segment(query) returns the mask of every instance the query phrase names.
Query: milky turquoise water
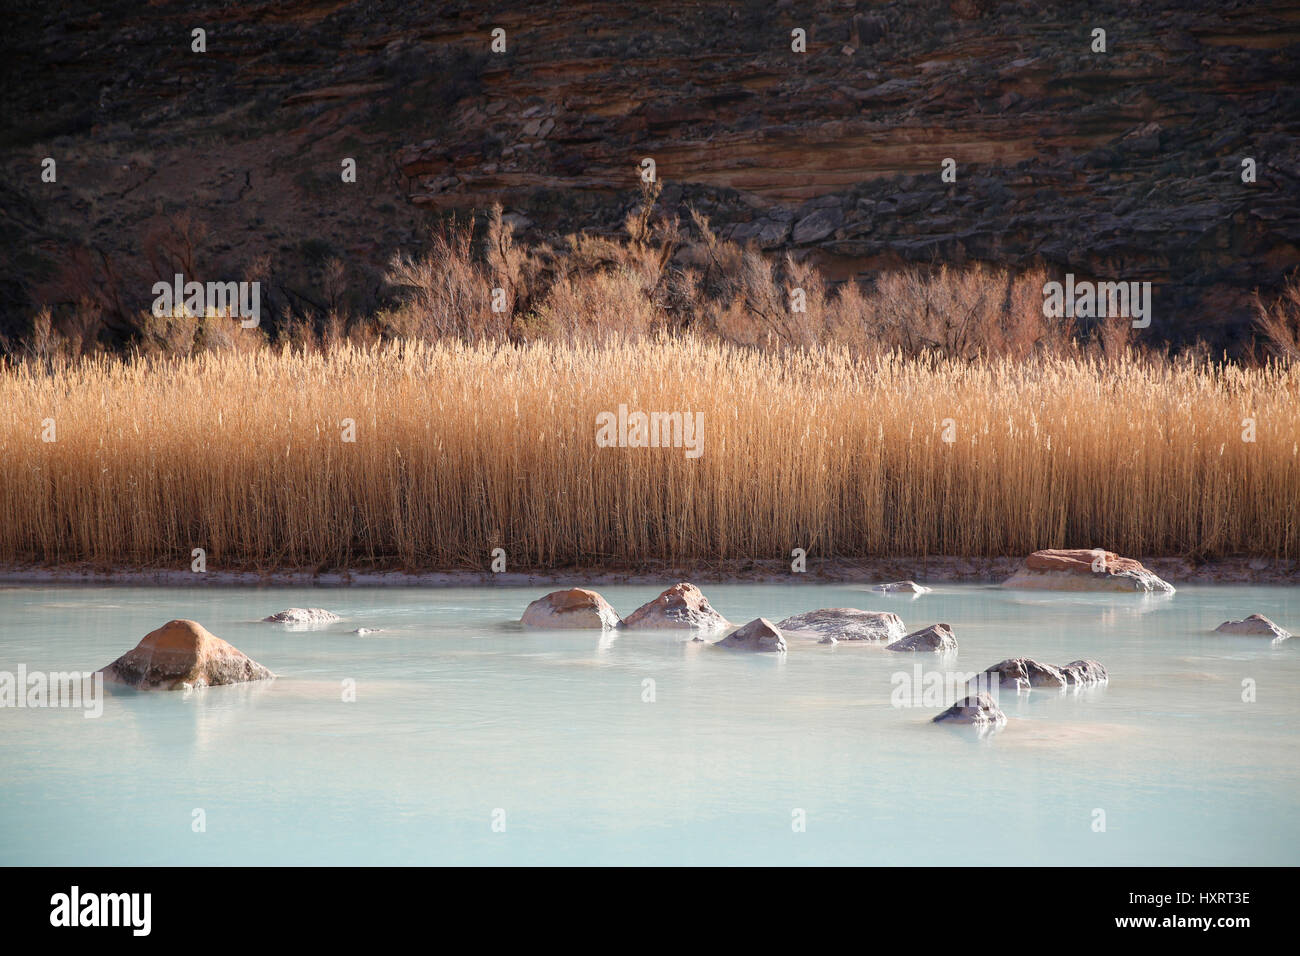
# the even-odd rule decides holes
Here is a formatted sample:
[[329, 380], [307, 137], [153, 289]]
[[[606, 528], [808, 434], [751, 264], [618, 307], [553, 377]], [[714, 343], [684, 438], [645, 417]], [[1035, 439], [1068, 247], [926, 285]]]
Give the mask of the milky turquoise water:
[[[528, 602], [551, 588], [296, 589], [0, 588], [0, 671], [93, 669], [110, 662], [168, 619], [192, 617], [281, 675], [271, 683], [170, 693], [115, 692], [97, 720], [70, 709], [0, 709], [0, 863], [71, 864], [1129, 864], [1300, 864], [1300, 638], [1281, 644], [1209, 633], [1221, 621], [1258, 611], [1300, 632], [1300, 588], [1184, 587], [1172, 598], [1002, 591], [981, 586], [947, 586], [917, 598], [881, 596], [859, 586], [707, 585], [713, 606], [738, 623], [823, 607], [895, 610], [911, 630], [940, 621], [952, 624], [961, 650], [950, 662], [866, 646], [793, 643], [786, 656], [732, 652], [693, 643], [677, 633], [524, 632], [515, 622]], [[1075, 694], [1000, 695], [1008, 726], [990, 736], [928, 723], [936, 708], [892, 706], [904, 674], [978, 671], [1011, 655], [1058, 663], [1094, 656], [1111, 670], [1107, 688]], [[257, 619], [289, 606], [326, 606], [345, 618], [323, 631], [289, 631]], [[631, 586], [599, 589], [625, 615], [661, 589]], [[355, 702], [343, 700], [346, 681], [355, 682]], [[1253, 682], [1255, 700], [1243, 701], [1243, 682]]]

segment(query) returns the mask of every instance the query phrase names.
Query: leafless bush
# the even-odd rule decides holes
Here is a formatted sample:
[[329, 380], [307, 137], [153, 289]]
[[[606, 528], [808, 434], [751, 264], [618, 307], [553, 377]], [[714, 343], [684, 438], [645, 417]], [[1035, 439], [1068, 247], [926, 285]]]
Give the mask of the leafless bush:
[[1266, 302], [1257, 293], [1254, 298], [1256, 313], [1255, 326], [1263, 336], [1270, 351], [1275, 355], [1288, 362], [1300, 361], [1300, 274], [1293, 274], [1287, 281], [1281, 294], [1271, 302]]

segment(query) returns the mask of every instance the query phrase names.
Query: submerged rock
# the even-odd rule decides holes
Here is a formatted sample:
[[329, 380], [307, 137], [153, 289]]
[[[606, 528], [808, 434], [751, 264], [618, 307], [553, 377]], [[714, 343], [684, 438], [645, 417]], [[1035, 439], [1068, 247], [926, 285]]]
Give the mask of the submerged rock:
[[1078, 687], [1106, 683], [1108, 678], [1105, 667], [1095, 660], [1077, 660], [1059, 667], [1027, 658], [1006, 659], [982, 672], [997, 680], [1000, 687], [1013, 687], [1020, 691], [1035, 688], [1043, 688], [1059, 690], [1072, 686]]
[[1262, 615], [1258, 614], [1253, 614], [1239, 621], [1226, 621], [1215, 628], [1215, 632], [1234, 635], [1253, 636], [1266, 636], [1278, 641], [1286, 640], [1291, 637], [1290, 633]]
[[332, 612], [319, 608], [290, 608], [271, 615], [263, 619], [264, 622], [304, 625], [323, 625], [339, 621], [340, 617]]
[[898, 593], [917, 594], [930, 593], [932, 589], [928, 587], [920, 585], [913, 581], [909, 581], [893, 582], [875, 585], [872, 590], [884, 593]]
[[1135, 560], [1098, 549], [1038, 550], [1026, 558], [1024, 567], [1002, 583], [1002, 587], [1012, 588], [1087, 591], [1129, 591], [1174, 593], [1175, 589]]
[[1019, 691], [1027, 691], [1032, 687], [1042, 687], [1058, 691], [1070, 687], [1086, 687], [1093, 684], [1104, 684], [1109, 679], [1105, 669], [1098, 661], [1072, 661], [1060, 667], [1037, 661], [1031, 657], [1012, 657], [983, 670], [990, 680], [996, 680], [998, 687], [1013, 687]]
[[1071, 686], [1087, 686], [1108, 683], [1108, 673], [1106, 669], [1100, 662], [1089, 659], [1072, 661], [1059, 669]]
[[898, 640], [906, 635], [906, 628], [898, 615], [891, 612], [867, 611], [851, 608], [827, 608], [800, 613], [780, 621], [777, 626], [783, 631], [796, 631], [812, 633], [837, 640], [878, 642]]
[[1000, 686], [1021, 689], [1028, 689], [1032, 687], [1047, 687], [1057, 689], [1062, 689], [1067, 686], [1067, 679], [1060, 669], [1052, 665], [1044, 664], [1028, 658], [1006, 659], [986, 669], [983, 674], [990, 675], [990, 679], [996, 679]]
[[887, 646], [886, 650], [908, 652], [931, 652], [944, 653], [956, 651], [957, 645], [952, 629], [946, 623], [940, 623], [918, 630]]
[[106, 681], [143, 689], [175, 690], [188, 686], [213, 686], [275, 678], [273, 673], [197, 623], [189, 620], [173, 620], [146, 635], [137, 646], [101, 670]]
[[592, 628], [611, 629], [620, 626], [620, 617], [611, 605], [596, 591], [578, 588], [552, 592], [530, 603], [523, 614], [521, 622], [524, 626], [534, 628], [562, 628], [579, 629]]
[[778, 627], [766, 619], [760, 617], [743, 626], [716, 643], [716, 646], [744, 650], [763, 652], [784, 652], [787, 648], [785, 639]]
[[697, 586], [684, 582], [677, 584], [661, 593], [658, 597], [637, 609], [622, 622], [625, 628], [724, 628], [730, 623], [713, 608]]
[[984, 692], [961, 700], [933, 718], [933, 722], [938, 723], [946, 722], [968, 724], [992, 724], [1001, 725], [1006, 723], [1006, 717], [992, 697]]

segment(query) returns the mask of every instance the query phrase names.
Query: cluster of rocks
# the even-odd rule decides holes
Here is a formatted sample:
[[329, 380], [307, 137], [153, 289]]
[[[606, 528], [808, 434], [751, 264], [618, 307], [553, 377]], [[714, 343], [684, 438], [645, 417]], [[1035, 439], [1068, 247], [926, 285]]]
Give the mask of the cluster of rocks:
[[[173, 690], [274, 679], [274, 673], [195, 621], [178, 618], [147, 634], [137, 646], [100, 670], [106, 682], [144, 690]], [[263, 618], [262, 622], [281, 624], [291, 630], [316, 628], [340, 621], [339, 615], [321, 608], [288, 608]], [[353, 634], [371, 633], [376, 629], [364, 628], [354, 629]]]
[[[1039, 662], [1030, 658], [1014, 658], [1005, 660], [986, 669], [975, 679], [978, 686], [1014, 689], [1018, 692], [1038, 688], [1062, 690], [1107, 684], [1109, 678], [1106, 669], [1100, 662], [1090, 659], [1074, 661], [1059, 667]], [[1005, 724], [1006, 718], [993, 696], [984, 690], [968, 696], [933, 718], [934, 723], [961, 723], [985, 726]]]
[[[623, 618], [598, 591], [580, 588], [554, 591], [528, 604], [520, 621], [523, 627], [545, 629], [671, 629], [705, 631], [732, 630], [712, 645], [724, 649], [784, 653], [789, 649], [788, 634], [831, 646], [843, 641], [873, 643], [895, 652], [953, 653], [958, 648], [951, 626], [940, 622], [909, 633], [901, 618], [893, 612], [843, 608], [824, 608], [798, 613], [775, 623], [761, 616], [737, 628], [713, 607], [698, 586], [681, 581]], [[176, 689], [274, 679], [271, 671], [192, 620], [173, 620], [145, 636], [138, 645], [101, 670], [106, 681], [142, 689]], [[1174, 589], [1135, 560], [1097, 549], [1035, 551], [1003, 587], [1016, 588], [1172, 593]], [[1083, 688], [1107, 683], [1110, 675], [1100, 662], [1086, 658], [1057, 666], [1026, 658], [1009, 658], [985, 669], [977, 680], [1016, 690]], [[992, 694], [973, 692], [932, 719], [937, 723], [965, 723], [987, 727], [1007, 721]], [[1218, 625], [1214, 633], [1266, 637], [1275, 643], [1289, 639], [1290, 633], [1259, 613]], [[337, 614], [321, 608], [289, 608], [262, 619], [292, 629], [324, 627], [342, 620]], [[926, 593], [929, 589], [908, 581], [877, 585], [874, 590], [884, 593]], [[352, 634], [372, 633], [374, 629], [361, 627]]]
[[[786, 631], [818, 638], [818, 643], [833, 645], [841, 641], [882, 642], [888, 650], [901, 651], [954, 652], [958, 644], [948, 624], [937, 624], [909, 634], [897, 613], [849, 608], [825, 608], [796, 614], [776, 623], [759, 616], [715, 643], [718, 647], [769, 652], [787, 651]], [[520, 624], [528, 628], [603, 629], [683, 629], [716, 630], [733, 626], [711, 605], [698, 586], [683, 582], [670, 587], [623, 619], [605, 598], [593, 590], [577, 588], [552, 592], [528, 604]], [[930, 590], [909, 581], [879, 586], [887, 590], [919, 593]]]

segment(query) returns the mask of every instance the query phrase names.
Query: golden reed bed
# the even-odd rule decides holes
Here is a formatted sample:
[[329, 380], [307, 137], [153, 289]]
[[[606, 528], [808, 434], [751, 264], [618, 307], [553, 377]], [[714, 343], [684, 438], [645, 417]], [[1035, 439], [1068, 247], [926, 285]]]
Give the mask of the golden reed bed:
[[[834, 350], [778, 355], [690, 341], [669, 343], [515, 347], [400, 344], [308, 354], [270, 351], [129, 363], [100, 358], [51, 370], [35, 363], [0, 370], [0, 562], [86, 562], [115, 567], [190, 567], [193, 548], [205, 549], [208, 569], [330, 568], [487, 569], [494, 548], [505, 549], [509, 569], [787, 557], [797, 547], [813, 556], [1016, 555], [1051, 546], [1103, 546], [1125, 554], [1300, 557], [1300, 366], [1253, 369], [1136, 360], [958, 363], [890, 358], [855, 361]], [[597, 415], [627, 410], [702, 413], [701, 455], [691, 458], [682, 447], [598, 447]]]

